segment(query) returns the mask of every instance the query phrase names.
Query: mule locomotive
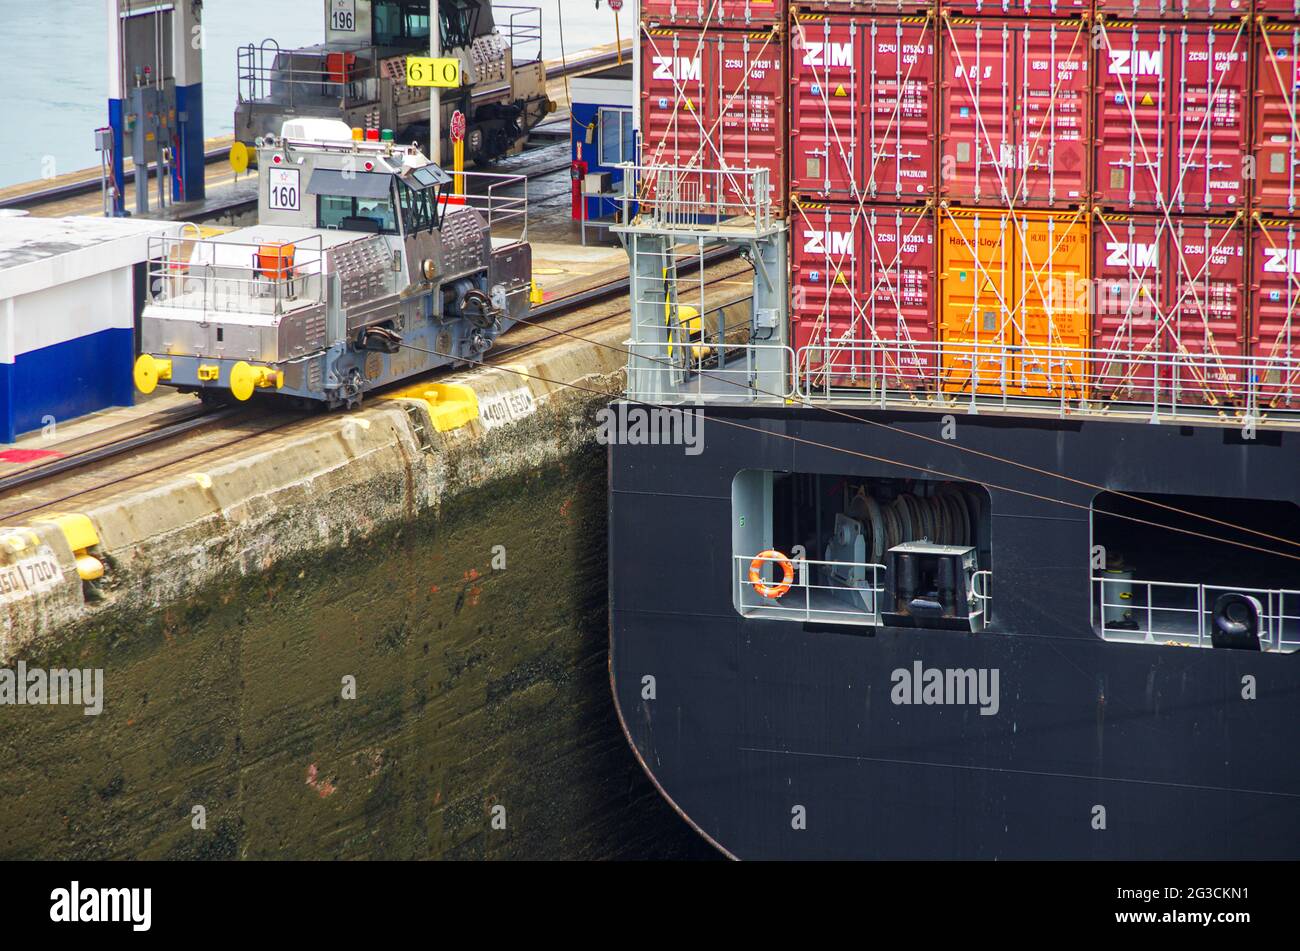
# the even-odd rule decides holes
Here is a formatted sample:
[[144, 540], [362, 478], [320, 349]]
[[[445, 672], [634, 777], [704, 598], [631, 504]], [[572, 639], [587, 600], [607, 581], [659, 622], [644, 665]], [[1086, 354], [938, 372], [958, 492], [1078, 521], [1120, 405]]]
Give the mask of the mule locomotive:
[[[430, 48], [430, 5], [428, 0], [325, 0], [325, 42], [304, 49], [285, 49], [272, 39], [240, 48], [238, 56], [238, 101], [234, 123], [236, 139], [246, 147], [262, 136], [277, 133], [286, 120], [303, 117], [337, 118], [351, 126], [394, 129], [400, 141], [429, 141], [430, 89], [406, 85], [406, 57], [427, 55]], [[444, 148], [452, 114], [459, 110], [466, 118], [465, 152], [468, 162], [488, 161], [521, 149], [530, 130], [556, 108], [548, 96], [539, 8], [503, 5], [495, 10], [487, 0], [441, 0], [441, 57], [458, 59], [463, 83], [456, 89], [443, 89], [441, 99]]]
[[141, 318], [141, 354], [135, 365], [135, 385], [147, 394], [163, 383], [217, 402], [245, 401], [260, 391], [336, 407], [358, 405], [366, 391], [439, 367], [478, 359], [530, 307], [531, 257], [522, 177], [465, 172], [474, 196], [452, 194], [452, 178], [413, 146], [397, 145], [388, 134], [351, 130], [338, 120], [308, 119], [287, 123], [279, 136], [259, 140], [259, 217], [256, 226], [205, 236], [196, 230], [150, 242], [147, 304]]

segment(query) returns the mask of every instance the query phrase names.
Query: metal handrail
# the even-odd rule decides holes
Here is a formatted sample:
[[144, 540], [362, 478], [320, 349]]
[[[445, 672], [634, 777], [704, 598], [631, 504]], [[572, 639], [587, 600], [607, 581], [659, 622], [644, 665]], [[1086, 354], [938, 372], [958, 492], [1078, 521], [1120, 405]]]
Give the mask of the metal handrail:
[[1072, 411], [1087, 411], [1097, 404], [1142, 407], [1154, 417], [1194, 408], [1234, 406], [1253, 419], [1266, 409], [1269, 413], [1300, 411], [1300, 359], [1282, 356], [1226, 356], [1209, 352], [1097, 349], [1051, 344], [1012, 344], [976, 341], [879, 340], [868, 342], [832, 342], [801, 345], [796, 354], [797, 388], [802, 397], [828, 401], [883, 396], [889, 391], [907, 391], [909, 401], [924, 393], [980, 403], [1046, 399]]
[[[543, 34], [541, 9], [537, 7], [511, 4], [493, 4], [493, 11], [510, 11], [506, 38], [510, 46], [512, 63], [516, 66], [533, 64], [542, 60]], [[535, 55], [521, 57], [516, 50], [530, 49], [535, 45]]]
[[325, 302], [323, 239], [319, 234], [293, 241], [293, 261], [275, 270], [283, 270], [283, 276], [270, 275], [257, 256], [274, 242], [250, 243], [205, 240], [172, 236], [153, 236], [148, 241], [147, 290], [149, 304], [206, 313], [241, 313], [279, 316], [292, 309]]
[[[379, 55], [380, 48], [372, 45], [341, 45], [337, 48], [282, 49], [274, 40], [265, 40], [259, 45], [249, 44], [237, 50], [237, 82], [238, 98], [241, 103], [267, 103], [292, 107], [298, 105], [338, 100], [346, 106], [371, 104], [379, 101], [380, 64], [387, 58]], [[343, 79], [336, 79], [329, 68], [328, 59], [332, 55], [354, 55], [357, 61]], [[271, 55], [270, 65], [265, 61]]]
[[[886, 569], [884, 565], [873, 563], [862, 563], [793, 558], [787, 560], [793, 565], [795, 576], [788, 592], [767, 604], [765, 600], [746, 602], [746, 591], [761, 599], [753, 589], [748, 574], [752, 561], [779, 564], [781, 560], [771, 557], [735, 555], [732, 559], [736, 566], [737, 596], [736, 604], [746, 616], [778, 616], [783, 619], [820, 620], [835, 619], [841, 622], [880, 625], [880, 603], [884, 590], [880, 580]], [[868, 575], [871, 583], [861, 588], [811, 582], [811, 568], [838, 568], [861, 569], [865, 580]], [[848, 592], [870, 595], [871, 609], [836, 608], [833, 604], [834, 597]], [[784, 599], [800, 591], [804, 594], [801, 608]], [[828, 592], [815, 608], [813, 601], [814, 592]]]
[[[1261, 620], [1261, 646], [1278, 651], [1300, 650], [1300, 613], [1289, 614], [1287, 608], [1300, 612], [1300, 589], [1262, 589], [1213, 584], [1166, 582], [1118, 577], [1094, 576], [1092, 580], [1096, 590], [1094, 623], [1099, 625], [1103, 638], [1115, 641], [1165, 642], [1201, 647], [1212, 646], [1213, 601], [1224, 592], [1256, 596], [1264, 610]], [[1127, 602], [1107, 600], [1107, 587], [1128, 588], [1144, 592], [1144, 599], [1130, 598]], [[1106, 619], [1108, 611], [1124, 610], [1133, 616], [1133, 620], [1121, 626]], [[1166, 603], [1157, 603], [1156, 593], [1164, 595], [1160, 600]], [[1139, 615], [1144, 623], [1136, 622]], [[1158, 625], [1157, 618], [1166, 622]]]

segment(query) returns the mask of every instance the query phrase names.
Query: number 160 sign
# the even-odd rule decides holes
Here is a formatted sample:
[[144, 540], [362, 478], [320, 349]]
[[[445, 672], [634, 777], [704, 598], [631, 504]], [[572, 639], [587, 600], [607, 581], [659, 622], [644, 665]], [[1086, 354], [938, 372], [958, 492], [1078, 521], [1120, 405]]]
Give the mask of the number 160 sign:
[[408, 86], [419, 87], [457, 88], [461, 85], [460, 64], [459, 59], [451, 58], [412, 57], [406, 59], [406, 81]]

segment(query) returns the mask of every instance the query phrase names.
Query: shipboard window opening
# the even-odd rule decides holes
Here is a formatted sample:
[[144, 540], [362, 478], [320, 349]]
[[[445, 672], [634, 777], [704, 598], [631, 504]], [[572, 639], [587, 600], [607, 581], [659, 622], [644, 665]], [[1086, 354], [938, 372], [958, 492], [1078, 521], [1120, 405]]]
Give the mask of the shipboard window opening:
[[[1094, 632], [1106, 642], [1289, 653], [1300, 651], [1300, 564], [1278, 555], [1278, 551], [1300, 552], [1285, 541], [1300, 538], [1300, 508], [1294, 502], [1176, 495], [1103, 492], [1094, 497], [1091, 514], [1091, 620]], [[1153, 520], [1151, 502], [1180, 511], [1163, 511]], [[1225, 545], [1220, 535], [1243, 544]]]
[[733, 538], [731, 582], [734, 608], [744, 617], [827, 625], [912, 627], [976, 632], [989, 628], [993, 606], [990, 500], [986, 489], [970, 483], [744, 469], [732, 480]]

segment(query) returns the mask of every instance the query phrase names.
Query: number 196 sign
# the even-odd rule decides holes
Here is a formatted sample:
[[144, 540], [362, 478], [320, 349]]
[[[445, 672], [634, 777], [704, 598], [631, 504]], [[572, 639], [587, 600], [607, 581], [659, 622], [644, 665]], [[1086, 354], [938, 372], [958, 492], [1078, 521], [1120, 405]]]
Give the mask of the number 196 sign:
[[458, 88], [461, 83], [460, 61], [454, 58], [412, 57], [406, 58], [407, 70], [406, 81], [408, 86], [418, 87]]

